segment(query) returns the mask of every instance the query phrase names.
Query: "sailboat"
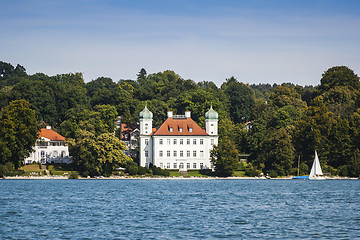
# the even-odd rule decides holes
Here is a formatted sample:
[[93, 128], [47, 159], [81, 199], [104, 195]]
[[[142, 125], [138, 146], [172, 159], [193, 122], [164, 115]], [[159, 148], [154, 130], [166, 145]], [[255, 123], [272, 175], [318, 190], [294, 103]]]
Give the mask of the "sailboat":
[[[297, 180], [325, 180], [325, 177], [322, 177], [323, 174], [322, 171], [317, 153], [316, 149], [315, 152], [315, 156], [313, 164], [311, 169], [310, 174], [309, 176], [298, 176], [292, 178], [292, 179]], [[299, 155], [298, 169], [299, 169], [300, 163], [300, 157]], [[299, 175], [299, 173], [297, 174]]]
[[310, 172], [309, 179], [314, 180], [323, 180], [326, 178], [321, 175], [323, 175], [319, 160], [316, 149], [315, 152], [315, 158]]

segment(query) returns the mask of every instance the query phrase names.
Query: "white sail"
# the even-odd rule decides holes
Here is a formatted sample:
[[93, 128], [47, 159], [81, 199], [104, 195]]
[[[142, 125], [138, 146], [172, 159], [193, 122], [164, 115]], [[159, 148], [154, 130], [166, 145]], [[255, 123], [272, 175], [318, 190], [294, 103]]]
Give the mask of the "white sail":
[[316, 150], [315, 152], [315, 157], [310, 173], [309, 177], [311, 178], [315, 178], [319, 176], [319, 175], [323, 175], [319, 160]]

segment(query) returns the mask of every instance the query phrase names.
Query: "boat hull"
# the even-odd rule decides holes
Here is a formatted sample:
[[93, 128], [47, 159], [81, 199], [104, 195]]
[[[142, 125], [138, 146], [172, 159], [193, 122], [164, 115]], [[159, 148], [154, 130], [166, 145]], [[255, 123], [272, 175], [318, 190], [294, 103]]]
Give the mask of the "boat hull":
[[292, 178], [294, 180], [309, 180], [310, 179], [309, 176], [297, 176]]

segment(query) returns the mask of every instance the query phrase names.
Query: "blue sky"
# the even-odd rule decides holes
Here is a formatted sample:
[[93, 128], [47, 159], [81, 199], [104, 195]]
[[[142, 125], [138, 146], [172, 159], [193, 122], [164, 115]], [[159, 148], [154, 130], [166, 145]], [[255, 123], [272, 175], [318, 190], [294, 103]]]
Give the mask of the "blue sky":
[[101, 76], [110, 77], [115, 81], [122, 79], [134, 79], [141, 68], [145, 68], [149, 74], [171, 69], [185, 79], [192, 79], [196, 81], [214, 81], [218, 86], [228, 78], [232, 76], [245, 83], [277, 83], [290, 82], [302, 85], [318, 85], [323, 72], [332, 66], [345, 65], [360, 74], [360, 1], [352, 0], [217, 0], [141, 0], [133, 1], [111, 0], [0, 0], [1, 9], [0, 20], [2, 26], [0, 33], [0, 61], [23, 65], [29, 74], [40, 72], [50, 75], [73, 72], [82, 72], [87, 82]]

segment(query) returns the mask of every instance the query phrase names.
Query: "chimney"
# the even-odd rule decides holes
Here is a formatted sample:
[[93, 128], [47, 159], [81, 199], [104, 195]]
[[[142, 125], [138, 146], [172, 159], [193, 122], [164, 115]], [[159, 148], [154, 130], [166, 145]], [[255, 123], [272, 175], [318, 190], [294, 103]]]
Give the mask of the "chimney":
[[51, 126], [46, 126], [47, 131], [48, 130], [51, 130]]
[[173, 118], [173, 111], [168, 111], [167, 114], [168, 119], [169, 118]]
[[191, 118], [191, 111], [185, 111], [185, 117], [187, 118]]

